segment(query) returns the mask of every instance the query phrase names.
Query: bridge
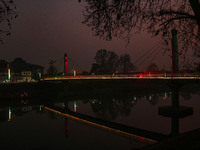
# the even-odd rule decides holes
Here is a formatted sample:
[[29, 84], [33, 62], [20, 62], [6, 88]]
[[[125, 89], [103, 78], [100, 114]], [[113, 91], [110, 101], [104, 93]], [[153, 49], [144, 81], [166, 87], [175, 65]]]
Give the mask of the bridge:
[[154, 79], [171, 80], [179, 80], [183, 79], [188, 80], [194, 79], [196, 80], [200, 79], [200, 74], [177, 74], [177, 76], [171, 76], [171, 74], [163, 73], [158, 73], [154, 74], [148, 73], [141, 73], [139, 74], [120, 75], [85, 75], [67, 76], [60, 76], [50, 77], [46, 77], [42, 79], [41, 80], [41, 81], [60, 80], [79, 80], [79, 79], [83, 80], [87, 80], [91, 79], [96, 80], [98, 79], [103, 80], [118, 80], [116, 79], [123, 80], [128, 80], [133, 79], [131, 80], [144, 79]]
[[171, 51], [171, 72], [141, 72], [129, 74], [123, 74], [103, 75], [77, 75], [75, 71], [73, 76], [68, 76], [67, 69], [67, 54], [64, 55], [64, 75], [62, 76], [46, 77], [40, 80], [43, 81], [51, 81], [76, 80], [142, 80], [140, 79], [149, 80], [194, 80], [199, 80], [200, 78], [200, 74], [196, 73], [189, 73], [185, 71], [181, 72], [179, 70], [178, 45], [177, 34], [177, 30], [174, 29], [170, 32], [172, 32]]

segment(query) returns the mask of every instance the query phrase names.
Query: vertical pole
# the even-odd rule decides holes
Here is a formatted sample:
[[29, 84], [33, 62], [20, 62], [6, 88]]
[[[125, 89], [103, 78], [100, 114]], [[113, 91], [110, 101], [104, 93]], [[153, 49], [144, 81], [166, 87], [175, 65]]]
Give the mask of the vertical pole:
[[76, 70], [74, 70], [74, 77], [76, 77]]
[[68, 135], [68, 117], [65, 117], [65, 136], [67, 139]]
[[179, 71], [179, 67], [178, 62], [179, 64], [178, 57], [178, 44], [177, 35], [177, 31], [176, 29], [172, 29], [171, 31], [172, 35], [171, 50], [171, 68], [172, 74], [173, 76], [175, 72], [176, 75]]
[[64, 75], [67, 75], [67, 54], [65, 52], [64, 57]]

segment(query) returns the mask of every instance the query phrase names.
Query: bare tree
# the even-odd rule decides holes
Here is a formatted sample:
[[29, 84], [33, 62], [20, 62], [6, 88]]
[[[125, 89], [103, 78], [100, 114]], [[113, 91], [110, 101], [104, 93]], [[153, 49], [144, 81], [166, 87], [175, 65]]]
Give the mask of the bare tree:
[[132, 31], [139, 32], [145, 30], [155, 36], [161, 35], [166, 42], [171, 38], [171, 29], [176, 28], [178, 31], [178, 38], [181, 43], [179, 49], [183, 52], [187, 52], [188, 48], [192, 46], [193, 47], [195, 55], [199, 49], [200, 37], [200, 2], [197, 0], [139, 0], [81, 0], [86, 2], [85, 10], [83, 14], [85, 18], [83, 22], [90, 27], [93, 31], [95, 35], [107, 40], [111, 40], [113, 37], [119, 37], [125, 39], [129, 43]]
[[[2, 36], [7, 35], [7, 36], [10, 35], [10, 31], [9, 31], [11, 28], [11, 21], [12, 19], [17, 17], [18, 15], [16, 11], [16, 6], [14, 4], [13, 0], [0, 0], [0, 26], [1, 24], [0, 31], [0, 42], [3, 43]], [[8, 27], [10, 29], [4, 29]]]

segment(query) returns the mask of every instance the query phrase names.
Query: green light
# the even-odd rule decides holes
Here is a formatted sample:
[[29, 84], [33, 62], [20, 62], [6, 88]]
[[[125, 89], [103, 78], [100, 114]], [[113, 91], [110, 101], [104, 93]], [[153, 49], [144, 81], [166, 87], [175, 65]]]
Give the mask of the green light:
[[9, 114], [11, 111], [11, 107], [9, 107]]
[[77, 105], [75, 100], [74, 102], [74, 110], [76, 113], [77, 109]]
[[38, 75], [39, 77], [39, 81], [41, 78], [41, 73], [39, 73]]

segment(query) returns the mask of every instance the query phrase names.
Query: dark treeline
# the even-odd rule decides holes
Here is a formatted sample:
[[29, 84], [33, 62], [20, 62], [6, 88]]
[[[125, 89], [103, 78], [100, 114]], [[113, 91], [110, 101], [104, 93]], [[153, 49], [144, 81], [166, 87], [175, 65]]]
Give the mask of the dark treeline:
[[90, 72], [94, 74], [108, 74], [121, 73], [125, 74], [126, 73], [130, 73], [135, 71], [136, 69], [136, 68], [131, 61], [130, 55], [126, 54], [123, 54], [119, 56], [114, 52], [113, 51], [109, 51], [105, 49], [101, 49], [99, 50], [98, 50], [95, 57], [94, 56], [95, 61], [96, 62], [92, 64], [92, 67]]

